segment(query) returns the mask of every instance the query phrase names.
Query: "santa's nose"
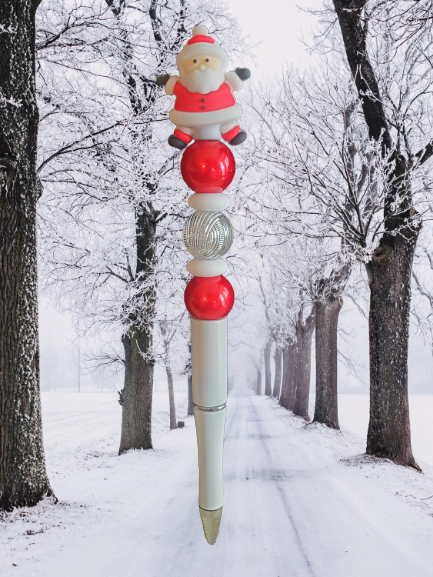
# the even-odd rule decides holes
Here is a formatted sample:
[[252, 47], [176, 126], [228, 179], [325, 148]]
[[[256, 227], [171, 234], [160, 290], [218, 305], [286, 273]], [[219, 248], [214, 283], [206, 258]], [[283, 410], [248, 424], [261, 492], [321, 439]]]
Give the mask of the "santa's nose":
[[204, 64], [200, 64], [200, 66], [198, 67], [200, 71], [204, 71], [205, 70], [205, 66]]

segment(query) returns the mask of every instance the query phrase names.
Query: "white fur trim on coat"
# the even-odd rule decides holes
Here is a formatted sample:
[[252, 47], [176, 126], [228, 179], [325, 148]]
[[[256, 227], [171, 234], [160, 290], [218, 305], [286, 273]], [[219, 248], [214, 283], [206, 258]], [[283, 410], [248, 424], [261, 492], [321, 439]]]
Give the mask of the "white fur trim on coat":
[[182, 126], [191, 128], [196, 127], [227, 124], [227, 123], [238, 120], [242, 115], [242, 108], [238, 103], [230, 107], [218, 110], [206, 112], [186, 112], [173, 109], [170, 111], [169, 116], [170, 121], [177, 126]]

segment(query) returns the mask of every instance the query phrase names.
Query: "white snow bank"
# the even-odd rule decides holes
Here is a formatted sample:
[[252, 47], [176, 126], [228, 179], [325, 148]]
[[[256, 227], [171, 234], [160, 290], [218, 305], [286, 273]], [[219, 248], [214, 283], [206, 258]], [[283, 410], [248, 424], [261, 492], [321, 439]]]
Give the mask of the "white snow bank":
[[[412, 394], [409, 399], [413, 452], [416, 459], [423, 467], [424, 463], [433, 466], [433, 395], [417, 394]], [[341, 394], [339, 397], [339, 416], [341, 429], [353, 432], [362, 439], [366, 439], [368, 426], [369, 410], [369, 396], [361, 394]], [[310, 407], [310, 416], [314, 415], [314, 399], [312, 399], [312, 403]]]

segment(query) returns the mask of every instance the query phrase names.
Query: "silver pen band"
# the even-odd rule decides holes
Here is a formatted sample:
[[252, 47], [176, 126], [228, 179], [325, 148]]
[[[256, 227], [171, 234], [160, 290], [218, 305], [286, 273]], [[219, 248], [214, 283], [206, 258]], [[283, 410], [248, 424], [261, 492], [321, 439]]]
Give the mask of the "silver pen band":
[[221, 405], [212, 407], [204, 407], [193, 403], [195, 409], [202, 411], [209, 412], [219, 411], [225, 408], [226, 408], [226, 402]]

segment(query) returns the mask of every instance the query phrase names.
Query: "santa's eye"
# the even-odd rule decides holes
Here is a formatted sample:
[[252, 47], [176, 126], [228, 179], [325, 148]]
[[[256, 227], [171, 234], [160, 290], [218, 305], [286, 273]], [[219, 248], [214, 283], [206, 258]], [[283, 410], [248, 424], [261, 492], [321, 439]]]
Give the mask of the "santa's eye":
[[197, 60], [195, 59], [194, 58], [193, 63], [197, 63]]
[[207, 57], [206, 62], [209, 62], [209, 59]]

